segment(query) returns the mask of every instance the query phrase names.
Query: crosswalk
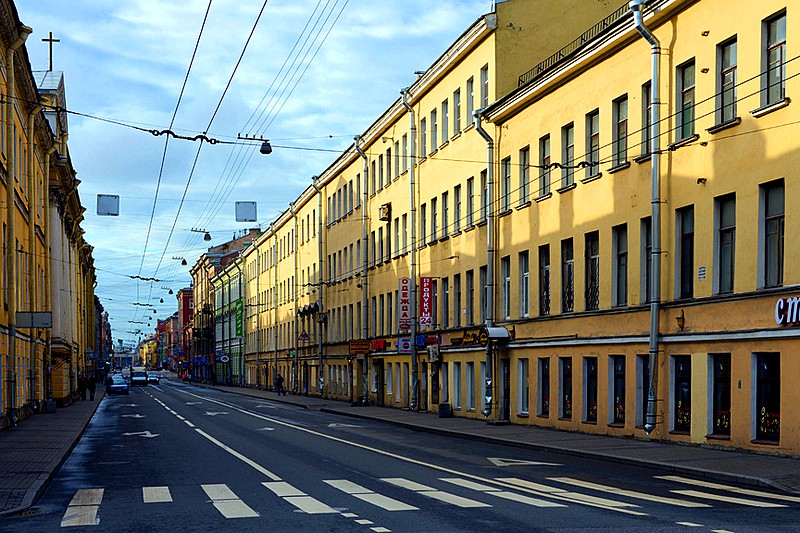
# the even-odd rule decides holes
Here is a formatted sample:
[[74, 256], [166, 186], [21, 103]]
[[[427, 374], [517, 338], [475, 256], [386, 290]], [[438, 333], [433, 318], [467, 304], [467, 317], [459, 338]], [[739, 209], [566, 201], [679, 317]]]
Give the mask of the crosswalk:
[[[340, 515], [364, 525], [374, 525], [372, 521], [348, 511], [354, 503], [346, 498], [354, 498], [377, 510], [399, 513], [420, 511], [427, 505], [447, 505], [462, 509], [484, 509], [494, 507], [502, 501], [531, 507], [557, 510], [576, 505], [585, 505], [641, 516], [649, 515], [643, 506], [655, 504], [692, 510], [720, 506], [738, 506], [768, 508], [781, 508], [800, 503], [800, 497], [732, 486], [678, 476], [653, 476], [662, 486], [659, 494], [637, 491], [573, 477], [560, 476], [535, 481], [511, 477], [489, 478], [443, 477], [424, 483], [400, 477], [388, 477], [370, 481], [371, 486], [346, 479], [329, 479], [319, 480], [329, 489], [325, 493], [329, 501], [324, 502], [286, 481], [267, 481], [260, 483], [268, 491], [265, 495], [280, 498], [297, 512], [312, 515]], [[274, 512], [274, 505], [267, 509], [257, 508], [264, 503], [263, 495], [253, 499], [258, 501], [245, 502], [228, 484], [200, 484], [200, 498], [225, 519], [252, 519]], [[99, 525], [102, 516], [100, 511], [108, 488], [84, 488], [76, 491], [69, 503], [61, 521], [61, 527], [90, 526]], [[146, 486], [141, 488], [141, 503], [151, 507], [182, 503], [168, 486]], [[390, 532], [387, 528], [377, 525], [370, 529], [376, 532]], [[341, 499], [330, 495], [341, 494]], [[254, 495], [248, 490], [248, 499]]]

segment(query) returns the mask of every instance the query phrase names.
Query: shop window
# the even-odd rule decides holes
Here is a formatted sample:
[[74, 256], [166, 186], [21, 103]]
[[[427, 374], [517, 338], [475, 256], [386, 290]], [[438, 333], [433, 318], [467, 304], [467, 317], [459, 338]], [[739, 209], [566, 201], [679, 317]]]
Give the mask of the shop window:
[[691, 365], [690, 356], [686, 355], [677, 355], [673, 357], [673, 371], [674, 375], [673, 382], [673, 430], [677, 432], [689, 432], [691, 428]]
[[539, 395], [538, 415], [544, 417], [549, 417], [550, 408], [550, 377], [549, 358], [539, 358], [538, 361], [539, 372], [538, 373], [539, 381], [538, 385]]
[[778, 442], [780, 438], [780, 353], [756, 353], [755, 358], [755, 390], [756, 398], [755, 405], [756, 409], [755, 418], [756, 427], [755, 436], [757, 440]]
[[598, 366], [596, 357], [583, 357], [583, 407], [584, 411], [583, 415], [584, 421], [592, 423], [597, 423], [597, 416], [598, 380]]
[[611, 393], [611, 412], [609, 418], [611, 422], [616, 425], [621, 425], [625, 423], [626, 405], [626, 367], [624, 355], [609, 356], [611, 380], [609, 389]]
[[712, 385], [712, 392], [713, 396], [712, 401], [713, 406], [712, 415], [712, 433], [716, 435], [730, 435], [731, 427], [731, 358], [730, 354], [712, 354], [711, 358], [713, 382]]
[[559, 362], [560, 372], [559, 376], [560, 392], [560, 409], [559, 418], [570, 420], [572, 419], [573, 402], [572, 379], [572, 357], [560, 357]]

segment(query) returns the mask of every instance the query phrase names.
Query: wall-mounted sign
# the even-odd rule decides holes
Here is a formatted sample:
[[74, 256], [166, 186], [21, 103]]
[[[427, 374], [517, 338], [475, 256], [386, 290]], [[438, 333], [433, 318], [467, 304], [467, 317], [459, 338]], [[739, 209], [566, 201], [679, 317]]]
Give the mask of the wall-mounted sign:
[[361, 355], [370, 353], [370, 340], [349, 340], [349, 349], [350, 355]]
[[399, 338], [397, 342], [398, 348], [397, 350], [399, 354], [410, 354], [412, 350], [412, 344], [410, 338], [406, 337], [407, 338]]
[[777, 324], [782, 325], [800, 324], [800, 296], [782, 298], [777, 300], [775, 306], [775, 319]]
[[398, 328], [401, 330], [410, 330], [412, 324], [411, 293], [411, 279], [408, 277], [401, 277], [398, 282]]
[[433, 300], [432, 277], [420, 277], [420, 292], [419, 315], [419, 324], [422, 326], [431, 326], [433, 323]]
[[374, 339], [372, 340], [371, 341], [371, 351], [384, 351], [387, 347], [387, 341], [384, 339]]

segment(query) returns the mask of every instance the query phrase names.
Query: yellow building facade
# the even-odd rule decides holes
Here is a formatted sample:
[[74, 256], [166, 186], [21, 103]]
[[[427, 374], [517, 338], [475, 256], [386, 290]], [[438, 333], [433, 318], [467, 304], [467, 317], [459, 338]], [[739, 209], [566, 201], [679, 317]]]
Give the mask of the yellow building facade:
[[[270, 387], [279, 372], [294, 391], [393, 407], [439, 410], [444, 414], [602, 434], [671, 440], [790, 454], [800, 452], [800, 413], [795, 410], [798, 392], [789, 385], [799, 369], [790, 356], [800, 337], [798, 248], [784, 237], [797, 209], [797, 154], [790, 140], [797, 111], [791, 103], [797, 67], [788, 53], [800, 23], [790, 6], [779, 2], [653, 1], [644, 6], [606, 6], [561, 26], [558, 35], [535, 31], [548, 15], [563, 21], [570, 2], [541, 14], [531, 2], [511, 0], [476, 22], [390, 107], [244, 252], [248, 385]], [[477, 125], [471, 115], [483, 108]]]

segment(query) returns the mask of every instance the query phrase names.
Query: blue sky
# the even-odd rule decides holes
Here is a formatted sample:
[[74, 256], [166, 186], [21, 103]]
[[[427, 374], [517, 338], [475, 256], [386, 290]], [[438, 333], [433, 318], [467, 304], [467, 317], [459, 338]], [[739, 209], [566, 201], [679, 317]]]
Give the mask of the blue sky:
[[[177, 309], [176, 300], [161, 287], [176, 289], [190, 285], [188, 270], [172, 257], [185, 257], [191, 265], [209, 245], [220, 244], [252, 224], [234, 222], [234, 201], [257, 200], [259, 223], [265, 228], [310, 182], [310, 177], [323, 171], [338, 155], [324, 150], [343, 150], [399, 97], [399, 90], [415, 81], [414, 71], [427, 69], [475, 19], [492, 9], [490, 0], [401, 0], [377, 2], [368, 0], [270, 0], [207, 135], [233, 141], [239, 133], [268, 137], [274, 144], [319, 149], [315, 151], [277, 149], [269, 156], [258, 155], [258, 146], [204, 145], [197, 157], [198, 143], [178, 140], [169, 141], [160, 182], [157, 187], [166, 138], [97, 120], [71, 115], [69, 142], [73, 164], [82, 182], [79, 191], [86, 210], [85, 238], [93, 247], [98, 280], [96, 292], [111, 318], [114, 338], [131, 341], [139, 337], [129, 331], [152, 331], [157, 318], [165, 318]], [[209, 0], [16, 0], [21, 21], [35, 30], [26, 43], [33, 69], [45, 70], [48, 63], [48, 45], [40, 40], [51, 31], [61, 42], [54, 44], [54, 69], [64, 71], [69, 110], [151, 129], [168, 129]], [[205, 131], [263, 3], [258, 0], [213, 0], [186, 88], [172, 130], [192, 136]], [[120, 217], [96, 216], [96, 194], [120, 195]], [[208, 244], [192, 228], [209, 230], [213, 240]], [[158, 278], [162, 282], [146, 283], [129, 278], [134, 275]], [[184, 190], [187, 197], [177, 214]], [[154, 306], [133, 306], [134, 301]]]

